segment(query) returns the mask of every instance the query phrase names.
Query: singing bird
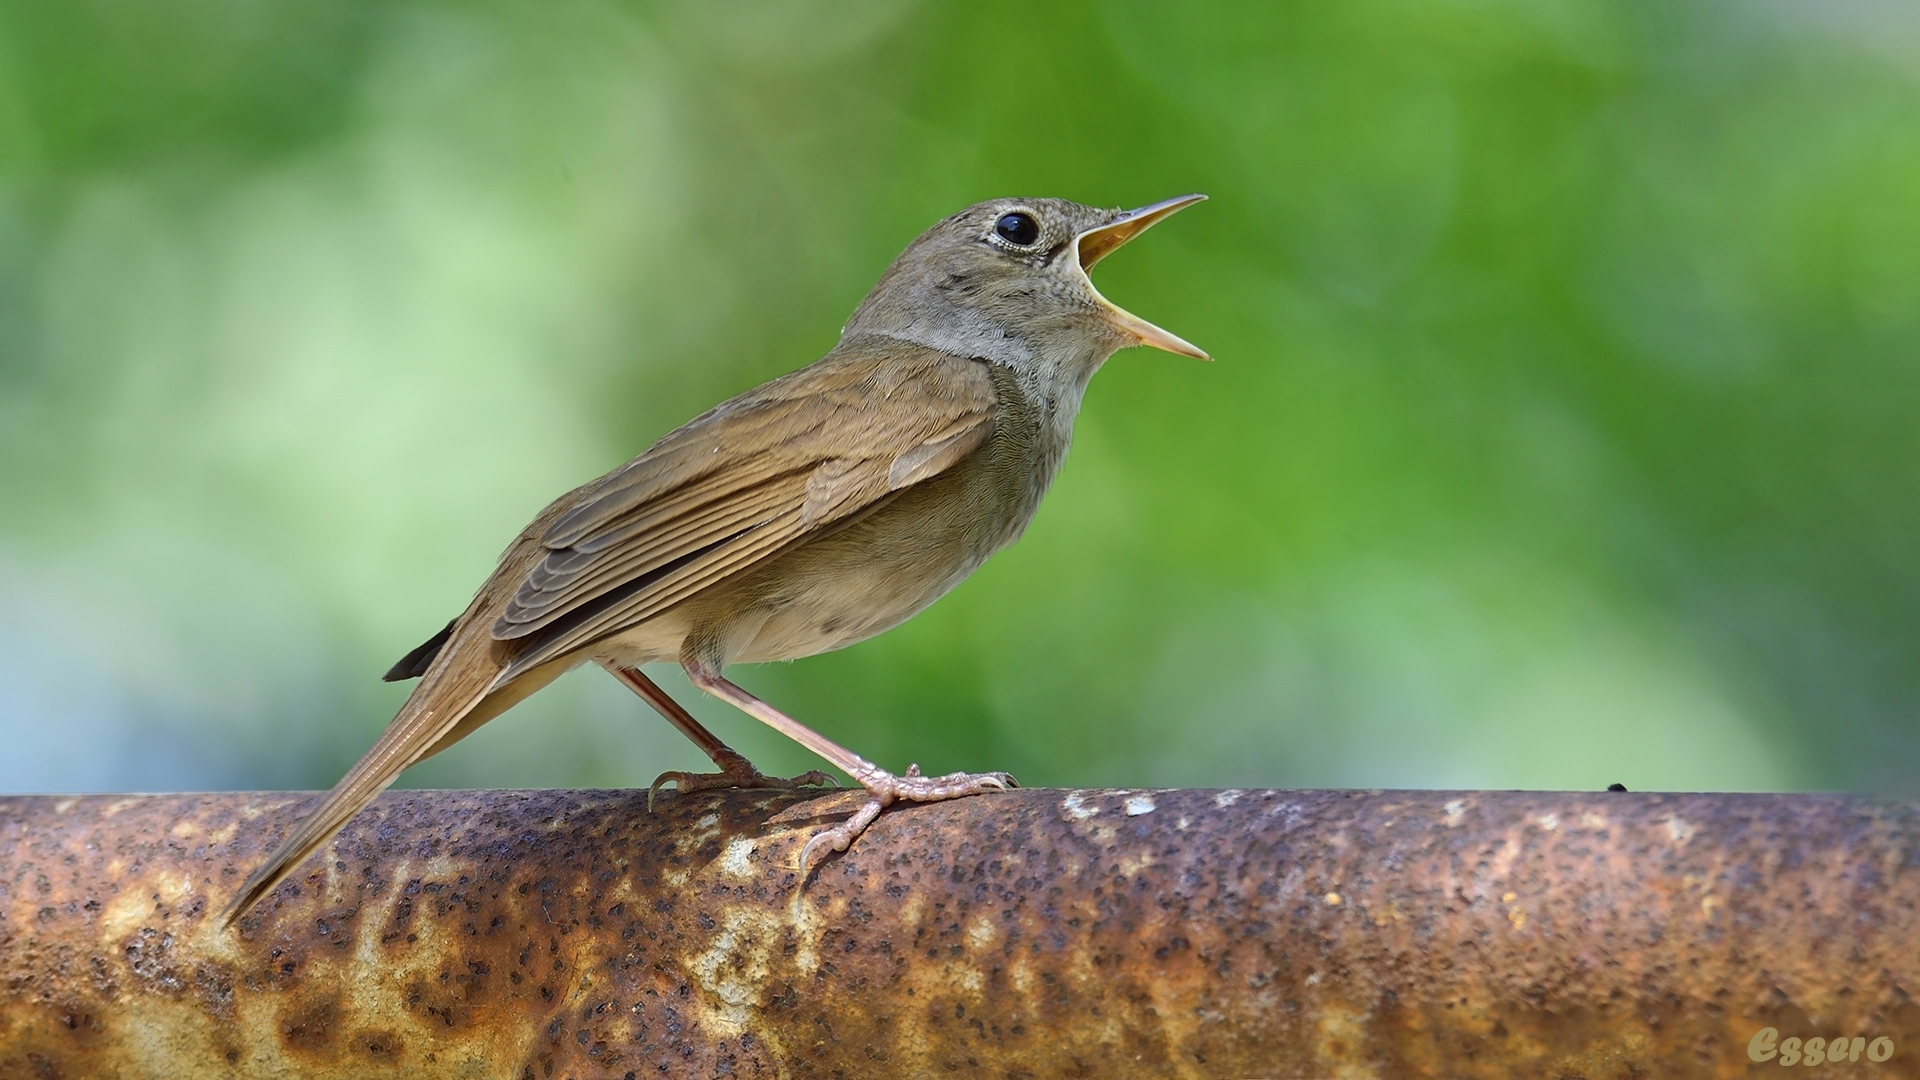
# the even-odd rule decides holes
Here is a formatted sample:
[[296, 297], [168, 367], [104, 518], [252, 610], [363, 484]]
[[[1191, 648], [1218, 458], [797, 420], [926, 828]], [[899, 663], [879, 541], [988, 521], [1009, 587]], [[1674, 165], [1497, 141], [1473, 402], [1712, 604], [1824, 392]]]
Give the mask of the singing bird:
[[228, 924], [280, 882], [410, 765], [445, 749], [572, 667], [591, 660], [613, 673], [705, 751], [718, 773], [664, 773], [654, 788], [765, 787], [830, 782], [820, 771], [789, 779], [766, 777], [702, 726], [640, 670], [646, 663], [678, 661], [694, 685], [787, 735], [852, 777], [869, 796], [846, 822], [814, 834], [800, 852], [803, 871], [849, 844], [891, 802], [943, 800], [1015, 785], [1005, 773], [891, 774], [803, 725], [723, 677], [728, 664], [802, 658], [867, 639], [917, 614], [1022, 534], [1063, 460], [1086, 385], [1113, 352], [1139, 344], [1205, 360], [1202, 350], [1106, 301], [1087, 275], [1102, 258], [1161, 220], [1205, 197], [1191, 194], [1130, 211], [1099, 210], [1062, 199], [1000, 199], [976, 204], [934, 225], [906, 247], [856, 309], [831, 352], [811, 365], [747, 391], [676, 429], [625, 465], [554, 500], [514, 540], [463, 613], [396, 664], [386, 678], [421, 680], [381, 737], [247, 880], [225, 913]]

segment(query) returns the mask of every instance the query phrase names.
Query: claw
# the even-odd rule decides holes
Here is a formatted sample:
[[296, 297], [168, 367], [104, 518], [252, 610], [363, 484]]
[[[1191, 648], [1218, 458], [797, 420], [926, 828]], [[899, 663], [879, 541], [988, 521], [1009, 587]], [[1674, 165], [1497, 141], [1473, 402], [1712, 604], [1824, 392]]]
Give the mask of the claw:
[[[854, 840], [879, 814], [887, 804], [877, 797], [868, 800], [844, 823], [822, 831], [809, 839], [803, 847], [800, 858], [803, 874], [808, 873], [817, 865], [813, 855], [818, 846], [824, 843], [835, 853], [845, 852]], [[827, 856], [823, 853], [818, 860], [823, 862]]]
[[741, 768], [712, 773], [694, 773], [676, 770], [664, 772], [655, 779], [648, 791], [648, 811], [652, 814], [656, 795], [666, 783], [673, 783], [680, 793], [727, 788], [769, 789], [793, 788], [807, 786], [839, 786], [837, 779], [819, 770], [811, 770], [790, 778], [767, 777], [749, 764]]
[[1003, 772], [973, 774], [958, 772], [939, 777], [925, 777], [914, 763], [900, 777], [876, 769], [856, 777], [871, 796], [845, 822], [817, 833], [806, 842], [800, 853], [801, 873], [805, 876], [829, 856], [825, 849], [835, 853], [845, 852], [855, 840], [888, 805], [900, 799], [915, 802], [934, 802], [964, 797], [991, 790], [1005, 790], [1019, 786], [1013, 777]]

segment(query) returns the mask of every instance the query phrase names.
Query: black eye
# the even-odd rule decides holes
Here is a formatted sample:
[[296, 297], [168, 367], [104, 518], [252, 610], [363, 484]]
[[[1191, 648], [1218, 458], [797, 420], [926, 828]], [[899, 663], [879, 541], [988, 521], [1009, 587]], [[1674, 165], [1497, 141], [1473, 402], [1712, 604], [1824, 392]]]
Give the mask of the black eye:
[[1000, 217], [994, 227], [995, 233], [1003, 239], [1015, 245], [1023, 247], [1031, 245], [1038, 240], [1040, 231], [1037, 223], [1030, 215], [1020, 212], [1011, 212]]

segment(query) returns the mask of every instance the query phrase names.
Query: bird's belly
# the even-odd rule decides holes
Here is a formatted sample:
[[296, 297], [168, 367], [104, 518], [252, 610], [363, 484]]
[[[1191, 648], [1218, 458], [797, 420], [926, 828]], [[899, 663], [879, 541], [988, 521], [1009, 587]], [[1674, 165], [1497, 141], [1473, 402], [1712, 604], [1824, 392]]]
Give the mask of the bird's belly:
[[759, 585], [748, 586], [757, 602], [752, 605], [764, 619], [750, 636], [738, 639], [731, 658], [743, 662], [795, 659], [851, 645], [900, 624], [945, 594], [1018, 535], [1027, 514], [1009, 515], [998, 505], [983, 514], [982, 499], [967, 499], [969, 477], [963, 474], [911, 490], [872, 516], [775, 559]]
[[685, 611], [674, 609], [621, 631], [593, 645], [586, 651], [592, 658], [610, 660], [618, 663], [637, 666], [656, 662], [677, 661], [689, 628]]
[[833, 575], [813, 575], [791, 586], [735, 658], [739, 663], [795, 659], [845, 647], [896, 626], [931, 604], [971, 571], [972, 567], [953, 568], [944, 573], [914, 572], [920, 568], [875, 566], [856, 568]]

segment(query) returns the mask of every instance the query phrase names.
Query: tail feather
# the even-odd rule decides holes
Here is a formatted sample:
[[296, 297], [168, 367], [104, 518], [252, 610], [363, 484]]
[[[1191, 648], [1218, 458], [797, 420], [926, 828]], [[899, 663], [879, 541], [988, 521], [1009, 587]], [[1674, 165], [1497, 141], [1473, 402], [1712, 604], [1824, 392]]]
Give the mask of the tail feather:
[[445, 627], [397, 661], [382, 677], [382, 681], [391, 682], [402, 681], [420, 677], [428, 671], [449, 639], [458, 621], [457, 617], [448, 623]]
[[[281, 843], [271, 856], [251, 875], [222, 916], [222, 926], [229, 925], [287, 876], [398, 777], [401, 772], [436, 748], [487, 696], [500, 669], [486, 640], [469, 643], [457, 641], [440, 653], [441, 660], [415, 690], [378, 741]], [[483, 622], [477, 633], [484, 638], [488, 632]]]

